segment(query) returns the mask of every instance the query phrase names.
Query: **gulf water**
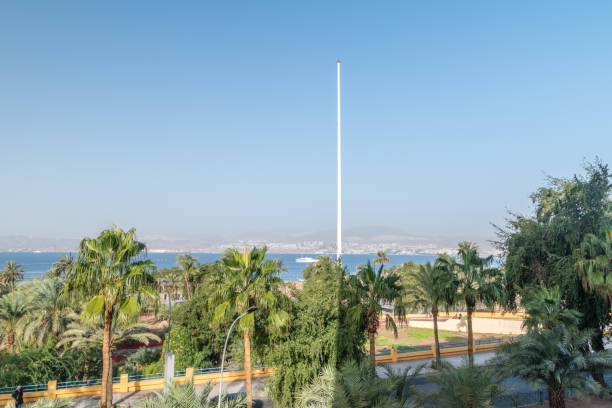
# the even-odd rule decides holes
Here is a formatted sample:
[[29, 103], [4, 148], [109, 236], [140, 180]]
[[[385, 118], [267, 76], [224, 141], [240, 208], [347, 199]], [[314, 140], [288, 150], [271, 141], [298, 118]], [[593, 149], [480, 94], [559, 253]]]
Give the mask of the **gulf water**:
[[[24, 279], [28, 280], [41, 276], [50, 269], [53, 263], [59, 260], [64, 253], [58, 252], [0, 252], [0, 270], [4, 270], [5, 261], [15, 261], [26, 269]], [[310, 264], [295, 262], [298, 257], [311, 257], [316, 259], [320, 255], [312, 254], [279, 254], [269, 253], [266, 258], [282, 260], [283, 270], [280, 276], [285, 280], [295, 281], [302, 279], [303, 270]], [[418, 264], [435, 261], [436, 255], [388, 255], [389, 261], [388, 266], [400, 265], [406, 262], [414, 262]], [[148, 253], [147, 257], [155, 263], [158, 268], [170, 268], [177, 265], [177, 256], [181, 253]], [[372, 254], [347, 254], [342, 257], [343, 262], [352, 274], [359, 264], [365, 264], [369, 259], [372, 263], [376, 255]], [[200, 263], [211, 263], [219, 259], [220, 254], [206, 253], [192, 253]]]

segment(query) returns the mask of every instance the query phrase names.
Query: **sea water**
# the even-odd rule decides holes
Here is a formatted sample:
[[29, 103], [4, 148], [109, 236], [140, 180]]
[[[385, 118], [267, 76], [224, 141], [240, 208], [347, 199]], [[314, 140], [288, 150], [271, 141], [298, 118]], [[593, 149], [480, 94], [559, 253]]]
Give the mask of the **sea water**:
[[[50, 270], [52, 264], [60, 259], [64, 253], [58, 252], [0, 252], [0, 270], [4, 270], [5, 261], [14, 261], [25, 268], [24, 279], [29, 280], [33, 278], [43, 276], [46, 271]], [[321, 255], [313, 254], [281, 254], [267, 253], [267, 259], [281, 259], [283, 268], [281, 278], [287, 281], [297, 281], [303, 279], [303, 270], [310, 264], [296, 262], [296, 258], [305, 257], [316, 258]], [[414, 262], [418, 264], [435, 261], [436, 255], [388, 255], [389, 261], [388, 266], [399, 265], [408, 262]], [[159, 268], [169, 268], [177, 266], [177, 256], [181, 253], [148, 253], [147, 257]], [[375, 254], [347, 254], [342, 256], [342, 260], [350, 273], [354, 273], [358, 265], [365, 264], [368, 260], [373, 263]], [[200, 263], [209, 263], [217, 261], [221, 255], [217, 253], [192, 253]]]

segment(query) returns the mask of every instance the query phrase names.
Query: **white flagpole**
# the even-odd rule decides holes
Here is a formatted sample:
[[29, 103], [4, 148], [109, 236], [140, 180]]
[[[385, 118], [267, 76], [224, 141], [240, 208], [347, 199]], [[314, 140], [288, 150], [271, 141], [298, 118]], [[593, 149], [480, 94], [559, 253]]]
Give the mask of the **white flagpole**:
[[340, 259], [342, 254], [342, 225], [341, 202], [341, 112], [340, 105], [341, 101], [340, 92], [340, 72], [341, 62], [338, 58], [337, 63], [337, 259]]

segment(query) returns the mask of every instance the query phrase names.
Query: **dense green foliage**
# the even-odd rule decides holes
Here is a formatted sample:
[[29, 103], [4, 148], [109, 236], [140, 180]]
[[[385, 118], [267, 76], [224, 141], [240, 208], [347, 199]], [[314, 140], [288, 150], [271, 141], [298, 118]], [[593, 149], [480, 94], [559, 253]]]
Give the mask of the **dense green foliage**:
[[325, 367], [317, 377], [302, 389], [297, 398], [297, 407], [302, 408], [415, 408], [419, 406], [417, 402], [418, 398], [415, 386], [415, 380], [421, 369], [408, 368], [397, 372], [387, 368], [384, 377], [379, 376], [370, 361], [365, 360], [361, 363], [350, 362], [337, 369], [331, 366]]
[[439, 387], [428, 396], [435, 402], [435, 407], [456, 408], [489, 408], [494, 406], [495, 400], [503, 398], [509, 389], [501, 383], [504, 379], [495, 368], [487, 366], [474, 366], [467, 362], [461, 366], [456, 367], [445, 363], [441, 371], [429, 376], [430, 381]]
[[448, 269], [443, 267], [439, 262], [433, 265], [429, 262], [423, 265], [420, 265], [418, 271], [412, 275], [408, 286], [404, 286], [405, 297], [402, 298], [402, 302], [407, 297], [409, 301], [404, 303], [407, 308], [414, 311], [422, 311], [429, 312], [433, 315], [434, 342], [436, 357], [436, 368], [441, 365], [440, 349], [438, 333], [438, 315], [440, 311], [444, 309], [448, 311], [450, 306], [454, 303], [453, 274]]
[[[167, 393], [156, 392], [134, 406], [137, 408], [213, 408], [217, 407], [218, 399], [214, 398], [209, 398], [213, 387], [209, 384], [204, 386], [199, 392], [193, 384], [189, 382], [182, 386], [172, 382]], [[246, 407], [246, 399], [243, 397], [232, 399], [223, 399], [221, 406], [224, 408], [241, 408]]]
[[69, 351], [62, 353], [52, 347], [44, 348], [24, 348], [15, 353], [5, 355], [0, 358], [0, 387], [33, 384], [44, 384], [51, 380], [66, 381], [88, 378], [99, 378], [101, 371], [101, 355], [92, 350], [82, 353], [75, 351]]
[[320, 257], [318, 262], [308, 266], [304, 273], [304, 285], [302, 291], [294, 291], [293, 296], [295, 300], [290, 319], [292, 323], [286, 337], [280, 338], [269, 356], [270, 362], [276, 369], [276, 374], [268, 382], [271, 397], [281, 406], [293, 406], [297, 394], [302, 387], [312, 381], [326, 366], [337, 367], [343, 362], [362, 358], [365, 338], [365, 331], [363, 326], [349, 322], [347, 315], [349, 308], [355, 304], [340, 301], [347, 298], [346, 269], [328, 257]]
[[[506, 255], [507, 308], [515, 308], [526, 287], [543, 285], [550, 288], [558, 285], [565, 308], [578, 310], [582, 315], [579, 329], [588, 329], [594, 334], [590, 346], [595, 351], [603, 351], [603, 331], [612, 322], [609, 297], [601, 294], [611, 293], [612, 281], [602, 282], [609, 264], [591, 272], [585, 271], [585, 264], [594, 256], [584, 248], [593, 243], [593, 237], [604, 242], [612, 224], [612, 187], [608, 166], [598, 162], [592, 165], [585, 165], [586, 176], [575, 176], [570, 179], [549, 178], [549, 186], [540, 188], [531, 196], [536, 212], [533, 216], [514, 215], [509, 221], [507, 229], [499, 229], [499, 246]], [[599, 382], [604, 383], [601, 373], [593, 372]]]
[[[353, 324], [364, 325], [368, 333], [370, 346], [369, 350], [371, 360], [375, 361], [375, 337], [378, 331], [380, 317], [384, 317], [386, 328], [392, 328], [396, 338], [398, 331], [395, 322], [395, 316], [401, 321], [405, 321], [405, 309], [402, 301], [403, 288], [400, 282], [400, 277], [392, 273], [383, 273], [384, 267], [382, 263], [377, 272], [368, 260], [366, 265], [359, 266], [356, 274], [346, 277], [349, 289], [348, 298], [354, 305], [349, 308], [349, 315]], [[387, 312], [382, 308], [385, 304], [393, 307], [393, 315]]]
[[518, 376], [536, 385], [545, 386], [548, 390], [550, 404], [551, 408], [559, 408], [564, 407], [564, 400], [568, 391], [576, 391], [578, 395], [591, 394], [598, 392], [602, 387], [587, 374], [595, 367], [600, 368], [612, 368], [612, 356], [609, 352], [591, 353], [584, 353], [584, 347], [588, 345], [590, 338], [590, 333], [580, 332], [568, 328], [563, 325], [557, 325], [551, 329], [537, 329], [531, 331], [517, 342], [504, 345], [499, 351], [496, 363], [500, 371], [507, 376]]

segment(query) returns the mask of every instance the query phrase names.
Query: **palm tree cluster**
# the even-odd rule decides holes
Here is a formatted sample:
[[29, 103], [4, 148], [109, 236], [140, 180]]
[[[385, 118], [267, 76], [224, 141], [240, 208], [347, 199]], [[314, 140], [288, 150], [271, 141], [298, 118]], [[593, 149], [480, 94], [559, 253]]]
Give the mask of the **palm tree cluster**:
[[472, 317], [477, 305], [481, 305], [490, 309], [504, 300], [503, 274], [500, 269], [492, 266], [492, 256], [484, 258], [479, 256], [478, 249], [475, 244], [468, 242], [460, 242], [456, 258], [444, 255], [440, 255], [434, 264], [426, 263], [410, 274], [404, 294], [405, 307], [411, 310], [431, 313], [434, 326], [434, 344], [436, 355], [435, 366], [440, 367], [441, 363], [438, 333], [438, 315], [443, 310], [448, 311], [452, 306], [464, 306], [467, 311], [468, 345], [469, 364], [473, 366], [474, 341]]

